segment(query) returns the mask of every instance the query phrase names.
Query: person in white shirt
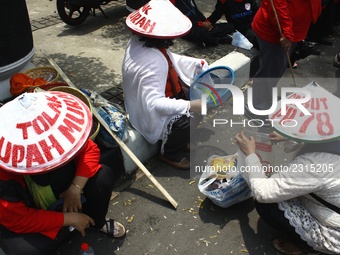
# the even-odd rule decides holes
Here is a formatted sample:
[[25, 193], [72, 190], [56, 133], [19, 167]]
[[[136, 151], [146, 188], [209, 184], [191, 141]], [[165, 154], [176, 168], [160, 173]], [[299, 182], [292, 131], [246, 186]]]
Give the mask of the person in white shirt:
[[[340, 140], [335, 140], [330, 142], [305, 144], [291, 163], [282, 171], [274, 173], [270, 178], [262, 171], [253, 171], [243, 172], [242, 174], [252, 190], [256, 209], [262, 219], [275, 229], [287, 236], [283, 239], [275, 239], [273, 242], [274, 247], [285, 254], [305, 254], [305, 252], [318, 251], [329, 254], [340, 254], [340, 214], [333, 210], [332, 206], [340, 208]], [[254, 137], [247, 138], [242, 132], [236, 135], [236, 141], [239, 148], [244, 153], [246, 166], [251, 166], [254, 168], [261, 169], [261, 164], [259, 158], [255, 153], [256, 147]], [[272, 140], [283, 140], [284, 138], [273, 131], [270, 136]], [[324, 200], [331, 204], [330, 208], [313, 197], [313, 193]]]
[[190, 101], [185, 97], [180, 85], [180, 80], [189, 85], [194, 72], [198, 65], [203, 64], [202, 69], [207, 69], [208, 65], [204, 60], [193, 58], [172, 53], [168, 48], [173, 43], [173, 39], [185, 35], [191, 28], [191, 21], [168, 1], [152, 0], [139, 9], [131, 13], [126, 19], [126, 23], [133, 33], [127, 45], [122, 67], [123, 87], [125, 106], [129, 116], [129, 120], [135, 129], [139, 131], [149, 143], [154, 144], [161, 140], [160, 159], [169, 164], [179, 169], [189, 169], [191, 163], [185, 156], [185, 151], [190, 140], [190, 133], [191, 119], [198, 123], [199, 115], [192, 119], [192, 112], [201, 113], [201, 100]]

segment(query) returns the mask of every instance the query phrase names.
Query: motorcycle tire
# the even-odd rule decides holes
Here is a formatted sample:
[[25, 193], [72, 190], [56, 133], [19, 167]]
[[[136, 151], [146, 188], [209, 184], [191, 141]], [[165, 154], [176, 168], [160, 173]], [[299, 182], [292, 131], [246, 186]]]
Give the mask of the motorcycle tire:
[[62, 20], [67, 24], [72, 26], [76, 26], [81, 24], [86, 20], [89, 15], [90, 9], [89, 7], [80, 6], [80, 5], [71, 4], [69, 0], [58, 0], [56, 1], [57, 9], [58, 13], [61, 19]]

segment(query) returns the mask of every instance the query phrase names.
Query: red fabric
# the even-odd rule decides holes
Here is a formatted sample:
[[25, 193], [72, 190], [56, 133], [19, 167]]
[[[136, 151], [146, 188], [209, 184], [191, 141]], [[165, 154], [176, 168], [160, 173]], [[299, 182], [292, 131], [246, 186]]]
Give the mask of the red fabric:
[[[54, 239], [64, 223], [64, 213], [36, 209], [27, 207], [23, 202], [10, 202], [0, 199], [0, 224], [1, 224], [10, 230], [16, 233], [40, 233], [45, 235], [52, 239]], [[99, 159], [100, 156], [98, 147], [90, 138], [83, 148], [75, 158], [77, 167], [76, 174], [78, 176], [92, 177], [100, 168]], [[0, 170], [0, 180], [7, 180], [12, 179], [24, 186], [23, 176], [10, 173], [1, 169]]]
[[34, 79], [30, 77], [24, 73], [17, 73], [12, 76], [10, 80], [10, 93], [15, 96], [20, 94], [24, 92], [29, 87], [42, 85], [47, 83], [47, 81], [42, 78], [38, 78]]
[[[321, 12], [321, 1], [315, 0], [272, 0], [274, 4], [277, 14], [282, 31], [282, 35], [293, 42], [298, 42], [305, 39], [310, 25], [311, 23], [316, 21]], [[252, 28], [261, 39], [270, 43], [274, 43], [279, 44], [280, 34], [278, 26], [271, 3], [271, 0], [263, 0], [259, 9], [255, 16], [252, 24]]]
[[90, 139], [88, 139], [88, 141], [84, 146], [77, 156], [75, 158], [77, 171], [76, 169], [76, 176], [81, 176], [89, 178], [95, 175], [95, 173], [102, 167], [99, 163], [100, 159], [100, 151], [96, 143], [95, 143]]
[[175, 86], [176, 92], [177, 93], [179, 93], [181, 91], [181, 87], [178, 81], [178, 75], [175, 69], [174, 68], [172, 63], [169, 57], [166, 52], [166, 49], [164, 48], [160, 48], [160, 50], [166, 58], [168, 62], [169, 68], [169, 70], [166, 84], [165, 95], [167, 97], [173, 97], [174, 95], [173, 89], [172, 86], [170, 79], [170, 74], [172, 77], [172, 79]]

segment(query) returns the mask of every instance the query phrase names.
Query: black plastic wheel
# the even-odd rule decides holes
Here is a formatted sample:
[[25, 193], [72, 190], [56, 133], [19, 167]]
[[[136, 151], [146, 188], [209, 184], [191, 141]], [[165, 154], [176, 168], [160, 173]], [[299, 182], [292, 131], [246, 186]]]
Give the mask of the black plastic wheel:
[[70, 0], [57, 0], [56, 2], [58, 13], [61, 19], [67, 24], [72, 26], [76, 26], [81, 24], [85, 21], [89, 14], [91, 8], [78, 5], [70, 4]]

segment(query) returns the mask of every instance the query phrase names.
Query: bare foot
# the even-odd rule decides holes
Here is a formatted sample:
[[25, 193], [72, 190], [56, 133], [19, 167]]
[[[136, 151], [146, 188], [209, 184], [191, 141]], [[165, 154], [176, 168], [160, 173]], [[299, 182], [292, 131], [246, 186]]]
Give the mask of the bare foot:
[[279, 251], [284, 254], [291, 255], [297, 255], [304, 254], [300, 249], [293, 244], [288, 241], [280, 239], [275, 239], [273, 242], [273, 246]]

